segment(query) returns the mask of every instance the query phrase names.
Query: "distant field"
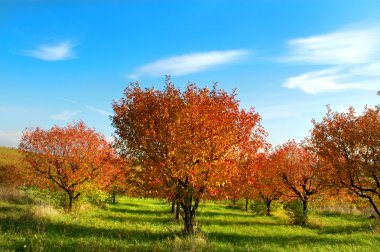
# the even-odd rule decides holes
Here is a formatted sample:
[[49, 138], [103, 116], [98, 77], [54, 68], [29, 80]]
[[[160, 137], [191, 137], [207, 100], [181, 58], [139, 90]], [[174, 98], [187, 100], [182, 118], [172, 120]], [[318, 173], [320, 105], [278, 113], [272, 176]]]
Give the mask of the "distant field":
[[253, 217], [251, 213], [208, 202], [199, 208], [200, 234], [190, 238], [182, 238], [181, 233], [182, 225], [173, 223], [168, 204], [164, 201], [149, 199], [128, 199], [124, 197], [119, 199], [119, 204], [111, 205], [103, 209], [92, 206], [88, 206], [75, 214], [65, 214], [50, 207], [38, 205], [17, 204], [0, 201], [0, 251], [126, 251], [131, 250], [136, 251], [380, 251], [380, 234], [379, 225], [363, 216], [330, 214], [323, 215], [317, 214], [311, 214], [309, 227], [299, 227], [288, 224], [287, 218], [281, 211], [277, 211], [273, 217]]
[[16, 149], [5, 147], [0, 146], [0, 166], [6, 164], [15, 165], [20, 162], [21, 156], [17, 149]]

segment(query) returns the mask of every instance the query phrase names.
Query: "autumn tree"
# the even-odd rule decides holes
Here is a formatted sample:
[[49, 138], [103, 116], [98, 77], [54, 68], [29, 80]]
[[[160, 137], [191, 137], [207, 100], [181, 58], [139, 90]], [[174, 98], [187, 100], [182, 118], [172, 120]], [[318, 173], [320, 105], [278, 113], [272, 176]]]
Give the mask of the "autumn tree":
[[247, 111], [239, 108], [239, 103], [236, 99], [236, 93], [229, 94], [223, 90], [219, 90], [215, 85], [211, 90], [207, 88], [199, 88], [193, 84], [188, 84], [184, 91], [177, 88], [168, 79], [164, 90], [157, 90], [153, 88], [143, 89], [137, 84], [132, 84], [125, 89], [123, 98], [113, 103], [114, 114], [113, 122], [118, 138], [115, 144], [124, 156], [132, 158], [136, 164], [140, 164], [143, 170], [145, 185], [159, 197], [164, 197], [179, 203], [183, 211], [184, 233], [188, 235], [194, 233], [195, 215], [200, 202], [205, 195], [216, 195], [222, 186], [230, 181], [231, 169], [236, 168], [234, 164], [236, 155], [240, 145], [244, 145], [248, 141], [257, 138], [257, 149], [262, 144], [260, 140], [263, 132], [260, 122], [260, 116], [251, 109]]
[[331, 164], [333, 174], [332, 179], [335, 184], [348, 189], [360, 197], [367, 199], [380, 218], [380, 108], [370, 108], [366, 107], [361, 115], [356, 115], [354, 108], [350, 107], [348, 111], [340, 113], [334, 112], [328, 107], [327, 112], [321, 122], [313, 121], [314, 127], [311, 133], [310, 143], [312, 147], [317, 153]]
[[98, 187], [99, 189], [108, 193], [111, 197], [112, 203], [115, 204], [116, 202], [116, 194], [124, 194], [131, 189], [133, 183], [131, 181], [132, 174], [130, 164], [127, 160], [120, 157], [113, 152], [109, 157], [107, 164], [107, 169], [103, 169], [104, 171], [100, 173], [94, 180], [94, 185]]
[[287, 189], [282, 193], [289, 198], [299, 198], [302, 202], [304, 214], [307, 210], [307, 205], [311, 196], [321, 192], [326, 186], [325, 182], [322, 176], [327, 172], [327, 168], [317, 155], [311, 151], [303, 147], [292, 140], [276, 148], [276, 149], [272, 157], [277, 167], [278, 175]]
[[253, 173], [252, 182], [253, 191], [252, 191], [256, 198], [258, 198], [264, 202], [266, 206], [266, 215], [271, 215], [271, 205], [273, 201], [278, 200], [282, 196], [284, 191], [284, 187], [280, 177], [278, 174], [277, 166], [274, 159], [272, 158], [270, 154], [262, 153], [255, 162], [256, 166]]
[[53, 126], [50, 130], [45, 130], [38, 127], [34, 129], [26, 129], [23, 133], [19, 148], [24, 155], [24, 159], [31, 169], [31, 172], [38, 183], [37, 185], [43, 187], [49, 185], [58, 188], [66, 193], [68, 200], [67, 210], [71, 212], [74, 201], [81, 195], [81, 187], [85, 182], [90, 182], [102, 172], [105, 172], [109, 164], [109, 158], [112, 153], [112, 148], [106, 140], [104, 136], [87, 127], [82, 121], [78, 123], [70, 124], [64, 127]]

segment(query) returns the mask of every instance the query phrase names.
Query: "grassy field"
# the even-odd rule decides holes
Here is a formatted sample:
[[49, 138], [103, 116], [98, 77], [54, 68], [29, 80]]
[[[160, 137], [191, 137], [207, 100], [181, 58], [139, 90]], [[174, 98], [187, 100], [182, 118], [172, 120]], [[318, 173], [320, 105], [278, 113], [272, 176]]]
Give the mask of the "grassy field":
[[51, 207], [37, 204], [31, 205], [0, 201], [0, 251], [141, 251], [380, 251], [379, 225], [374, 221], [362, 216], [331, 214], [312, 214], [310, 218], [310, 224], [307, 228], [289, 225], [287, 218], [281, 211], [277, 211], [273, 217], [254, 217], [251, 213], [232, 208], [222, 204], [206, 203], [200, 207], [198, 216], [200, 233], [190, 238], [181, 237], [181, 224], [175, 224], [169, 211], [169, 205], [164, 201], [149, 199], [135, 199], [119, 198], [119, 203], [102, 208], [87, 205], [74, 214], [65, 214]]
[[0, 166], [3, 165], [15, 165], [19, 164], [21, 159], [21, 155], [18, 151], [17, 149], [16, 149], [5, 147], [0, 146]]

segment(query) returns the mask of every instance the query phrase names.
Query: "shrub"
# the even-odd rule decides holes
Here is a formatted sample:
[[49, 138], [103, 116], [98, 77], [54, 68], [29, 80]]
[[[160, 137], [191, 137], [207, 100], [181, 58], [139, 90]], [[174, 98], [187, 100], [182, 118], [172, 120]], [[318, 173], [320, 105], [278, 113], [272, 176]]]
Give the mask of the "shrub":
[[267, 211], [267, 208], [265, 203], [261, 201], [254, 201], [250, 204], [250, 208], [254, 215], [257, 216], [262, 216], [266, 215]]
[[291, 201], [287, 203], [284, 205], [284, 209], [286, 213], [289, 217], [292, 223], [293, 224], [297, 225], [301, 225], [303, 226], [307, 224], [308, 218], [307, 211], [304, 211], [302, 202], [300, 199], [296, 199], [298, 200]]

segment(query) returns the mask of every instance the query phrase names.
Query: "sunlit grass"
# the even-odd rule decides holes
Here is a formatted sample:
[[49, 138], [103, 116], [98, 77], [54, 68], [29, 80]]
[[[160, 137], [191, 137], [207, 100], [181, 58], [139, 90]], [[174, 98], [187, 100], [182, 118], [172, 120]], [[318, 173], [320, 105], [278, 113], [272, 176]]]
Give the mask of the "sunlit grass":
[[0, 202], [0, 251], [130, 251], [308, 251], [379, 251], [380, 245], [380, 237], [378, 232], [374, 231], [375, 221], [362, 216], [334, 214], [311, 214], [309, 226], [305, 227], [292, 226], [288, 222], [287, 218], [282, 211], [276, 211], [273, 217], [254, 217], [251, 213], [228, 207], [226, 205], [209, 202], [200, 206], [198, 214], [198, 233], [194, 237], [186, 238], [181, 235], [182, 224], [173, 223], [169, 204], [165, 201], [150, 199], [128, 199], [124, 197], [119, 199], [119, 203], [105, 208], [100, 208], [85, 204], [76, 214], [66, 214], [49, 206], [20, 204]]

